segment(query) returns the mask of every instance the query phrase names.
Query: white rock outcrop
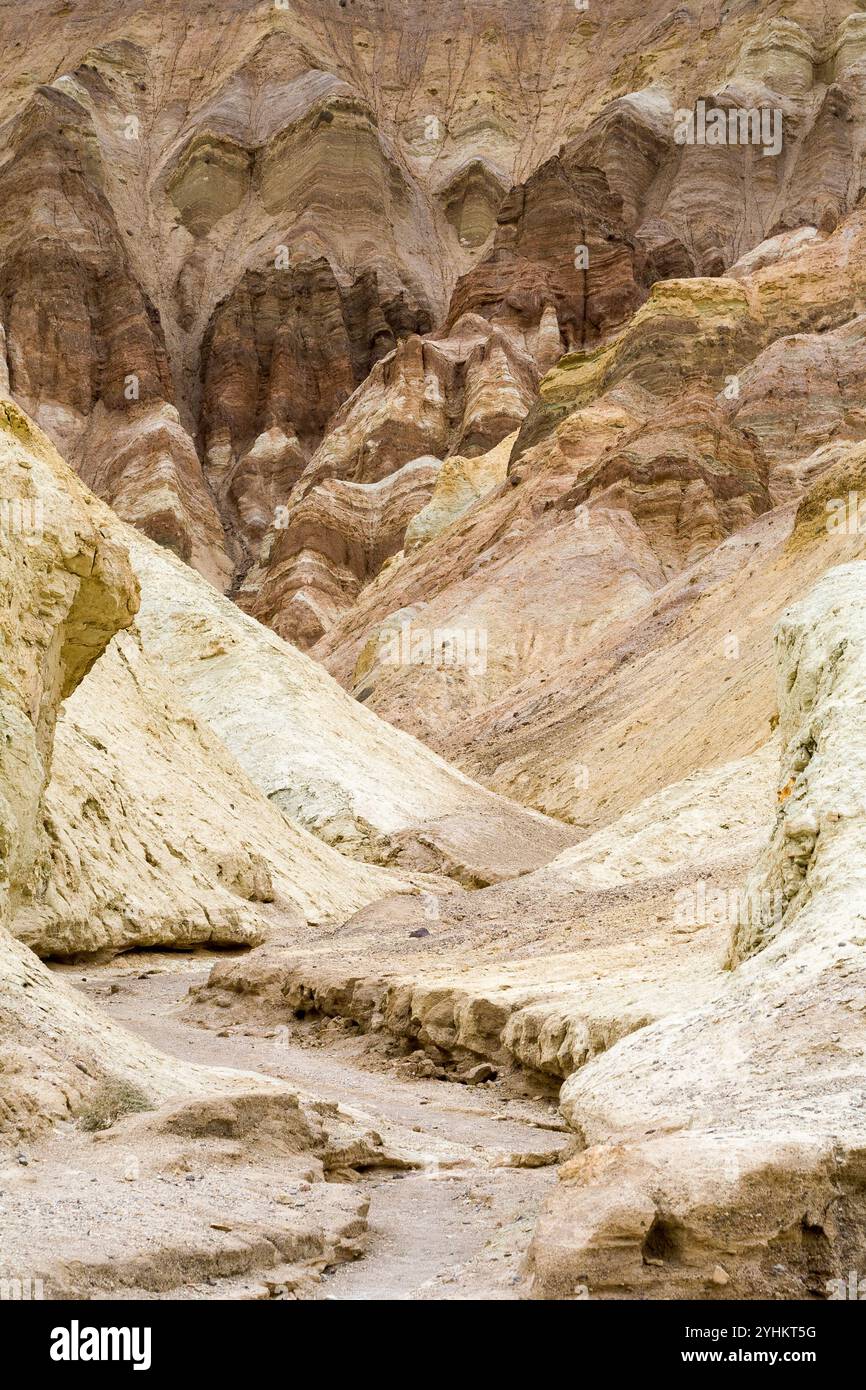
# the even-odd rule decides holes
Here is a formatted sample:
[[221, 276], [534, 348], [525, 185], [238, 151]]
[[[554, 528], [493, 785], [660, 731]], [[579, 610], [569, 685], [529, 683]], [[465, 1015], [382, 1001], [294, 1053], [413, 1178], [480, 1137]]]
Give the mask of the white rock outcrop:
[[193, 1070], [160, 1055], [104, 1019], [79, 996], [59, 982], [8, 929], [17, 907], [38, 890], [43, 849], [42, 800], [50, 769], [55, 724], [61, 700], [72, 692], [117, 630], [130, 626], [137, 606], [137, 585], [124, 551], [102, 526], [105, 512], [22, 413], [8, 402], [0, 402], [0, 459], [5, 503], [0, 530], [0, 632], [2, 636], [2, 681], [0, 685], [0, 1063], [0, 1150], [74, 1112], [103, 1077], [145, 1085], [154, 1100], [208, 1086]]
[[351, 861], [286, 819], [251, 782], [213, 732], [190, 715], [156, 665], [146, 659], [136, 630], [118, 636], [63, 709], [57, 728], [53, 770], [45, 797], [44, 820], [47, 843], [44, 878], [35, 896], [15, 914], [14, 932], [40, 955], [62, 956], [127, 947], [255, 944], [274, 932], [282, 934], [344, 918], [359, 907], [409, 884], [389, 871]]
[[866, 565], [857, 562], [831, 570], [779, 623], [776, 640], [783, 753], [777, 824], [745, 891], [751, 906], [732, 930], [731, 963], [710, 999], [635, 1033], [572, 1075], [563, 1087], [562, 1110], [586, 1147], [567, 1164], [534, 1238], [531, 1261], [536, 1295], [573, 1294], [578, 1283], [599, 1297], [718, 1297], [712, 1273], [718, 1264], [729, 1274], [723, 1297], [826, 1298], [832, 1282], [866, 1261], [866, 1102], [866, 810], [862, 795], [866, 741]]
[[404, 870], [443, 872], [474, 886], [520, 875], [545, 863], [576, 837], [567, 827], [491, 792], [466, 777], [412, 737], [396, 729], [352, 699], [319, 664], [244, 613], [177, 558], [129, 529], [124, 533], [143, 596], [138, 621], [146, 654], [165, 669], [180, 697], [197, 719], [208, 725], [238, 761], [251, 781], [288, 817], [347, 855]]
[[[131, 628], [138, 601], [137, 583], [111, 514], [74, 476], [39, 430], [13, 405], [0, 401], [0, 462], [5, 496], [0, 518], [0, 855], [0, 1154], [4, 1191], [3, 1266], [43, 1270], [35, 1234], [51, 1226], [51, 1266], [45, 1269], [46, 1288], [73, 1296], [117, 1286], [164, 1290], [213, 1262], [212, 1201], [165, 1203], [164, 1171], [175, 1172], [189, 1143], [211, 1144], [210, 1163], [223, 1157], [213, 1136], [231, 1133], [243, 1144], [219, 1186], [219, 1198], [252, 1236], [242, 1253], [246, 1268], [277, 1263], [292, 1245], [299, 1257], [346, 1258], [341, 1238], [363, 1231], [363, 1209], [331, 1216], [326, 1183], [313, 1186], [309, 1200], [320, 1226], [291, 1234], [279, 1220], [266, 1231], [249, 1193], [275, 1185], [262, 1166], [262, 1149], [277, 1154], [280, 1178], [290, 1169], [316, 1180], [330, 1168], [391, 1161], [360, 1115], [312, 1101], [266, 1075], [192, 1065], [169, 1057], [105, 1017], [8, 931], [17, 914], [43, 901], [42, 931], [60, 931], [58, 944], [114, 945], [135, 920], [107, 915], [89, 930], [71, 921], [72, 911], [106, 913], [106, 893], [153, 894], [152, 917], [187, 896], [191, 914], [213, 901], [213, 880], [219, 876], [242, 899], [298, 892], [297, 861], [304, 862], [306, 888], [313, 892], [315, 864], [322, 894], [339, 891], [333, 865], [343, 865], [347, 894], [366, 872], [370, 882], [390, 876], [352, 864], [290, 827], [241, 776], [216, 739], [177, 706], [142, 657]], [[72, 1204], [89, 1212], [76, 1237], [56, 1214], [63, 1206], [70, 1165], [45, 1159], [38, 1174], [22, 1173], [14, 1152], [53, 1125], [104, 1104], [107, 1092], [115, 1098], [107, 1150], [77, 1150], [91, 1178]], [[236, 848], [245, 834], [250, 851], [204, 863], [206, 834], [220, 832], [214, 808], [192, 809], [193, 799], [234, 795]], [[124, 1202], [115, 1162], [129, 1143], [156, 1175], [142, 1171], [136, 1202]], [[106, 822], [76, 842], [73, 825], [52, 825], [52, 815], [72, 814], [85, 778], [91, 778], [89, 813]], [[89, 671], [105, 676], [98, 702], [78, 701], [56, 743], [55, 730], [62, 700], [72, 697]], [[185, 814], [190, 816], [187, 839], [176, 842], [177, 880], [157, 896], [162, 865], [144, 863], [168, 850]], [[255, 854], [268, 838], [261, 807], [272, 817], [271, 887]], [[177, 755], [172, 775], [191, 780], [167, 802], [172, 747]], [[53, 754], [68, 760], [46, 796]], [[183, 922], [170, 922], [182, 943]]]

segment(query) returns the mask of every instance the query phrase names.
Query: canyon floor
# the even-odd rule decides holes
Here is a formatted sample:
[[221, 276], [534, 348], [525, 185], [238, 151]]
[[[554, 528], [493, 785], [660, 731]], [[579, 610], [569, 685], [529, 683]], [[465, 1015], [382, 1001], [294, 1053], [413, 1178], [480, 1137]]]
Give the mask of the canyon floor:
[[[410, 1132], [418, 1146], [417, 1167], [356, 1173], [346, 1187], [353, 1209], [366, 1210], [366, 1231], [351, 1252], [359, 1257], [311, 1266], [301, 1286], [290, 1293], [270, 1276], [196, 1278], [190, 1269], [184, 1289], [173, 1287], [164, 1296], [202, 1299], [295, 1297], [341, 1299], [515, 1299], [523, 1290], [522, 1265], [543, 1197], [556, 1178], [556, 1164], [569, 1139], [552, 1094], [519, 1078], [470, 1086], [409, 1075], [391, 1050], [334, 1020], [294, 1024], [291, 1040], [264, 1026], [203, 1027], [188, 1018], [188, 988], [205, 981], [212, 961], [204, 950], [189, 959], [148, 952], [108, 966], [62, 967], [62, 973], [113, 1019], [165, 1052], [203, 1065], [241, 1067], [249, 1073], [283, 1077], [321, 1099], [353, 1105], [377, 1128], [384, 1122]], [[104, 1215], [104, 1200], [88, 1203], [88, 1184], [104, 1182], [99, 1146], [80, 1135], [75, 1142], [53, 1140], [27, 1148], [28, 1166], [17, 1182], [29, 1206], [76, 1204], [63, 1236], [72, 1248]], [[44, 1246], [31, 1247], [30, 1260], [38, 1265], [57, 1255], [58, 1227], [54, 1221], [43, 1228]], [[162, 1257], [170, 1267], [174, 1252], [165, 1243], [164, 1220], [152, 1223], [163, 1244]], [[123, 1152], [119, 1167], [147, 1161], [147, 1151]], [[267, 1219], [275, 1188], [247, 1218]], [[155, 1197], [155, 1187], [140, 1179], [125, 1179], [127, 1194], [134, 1180]], [[170, 1183], [183, 1201], [185, 1180], [173, 1177]], [[139, 1225], [135, 1240], [144, 1244], [148, 1234]], [[33, 1239], [32, 1214], [27, 1223], [28, 1241]], [[112, 1219], [123, 1222], [123, 1208]]]

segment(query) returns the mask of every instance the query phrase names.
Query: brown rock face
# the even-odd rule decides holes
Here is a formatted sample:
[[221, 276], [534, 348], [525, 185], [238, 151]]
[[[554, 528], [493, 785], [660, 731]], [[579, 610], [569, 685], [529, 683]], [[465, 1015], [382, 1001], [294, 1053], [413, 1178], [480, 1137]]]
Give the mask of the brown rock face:
[[[857, 128], [863, 115], [861, 22], [838, 0], [817, 15], [806, 4], [782, 15], [679, 9], [612, 0], [601, 18], [566, 6], [449, 0], [438, 18], [367, 0], [340, 7], [302, 0], [289, 9], [170, 0], [157, 23], [131, 5], [91, 0], [55, 14], [40, 2], [6, 21], [0, 139], [0, 376], [104, 498], [285, 634], [307, 645], [321, 638], [400, 548], [410, 507], [404, 480], [393, 483], [401, 505], [346, 508], [327, 480], [375, 485], [419, 458], [473, 457], [495, 446], [530, 414], [520, 451], [537, 436], [536, 379], [565, 352], [591, 349], [622, 329], [658, 279], [725, 273], [768, 237], [814, 227], [826, 235], [858, 200]], [[698, 141], [688, 120], [699, 106], [721, 115], [736, 139]], [[383, 534], [361, 540], [360, 515]]]
[[543, 165], [523, 186], [513, 188], [500, 210], [492, 248], [480, 264], [457, 283], [449, 311], [449, 323], [472, 311], [512, 328], [552, 362], [562, 351], [589, 346], [622, 324], [640, 304], [649, 275], [644, 252], [627, 234], [622, 213], [622, 200], [611, 191], [604, 173], [599, 168], [581, 167], [564, 152]]
[[172, 376], [159, 312], [138, 280], [114, 210], [106, 196], [104, 175], [87, 110], [66, 91], [41, 87], [10, 125], [8, 158], [0, 173], [2, 267], [0, 271], [0, 314], [4, 322], [8, 389], [53, 435], [85, 478], [102, 496], [219, 583], [229, 572], [222, 526], [204, 480], [195, 448], [173, 405]]
[[206, 332], [202, 349], [201, 433], [208, 480], [223, 512], [251, 559], [280, 506], [284, 507], [330, 419], [368, 374], [375, 361], [392, 351], [398, 338], [430, 328], [430, 313], [407, 305], [404, 294], [382, 301], [375, 271], [364, 272], [347, 290], [342, 290], [327, 259], [268, 272], [247, 272], [227, 300], [217, 306]]
[[305, 646], [320, 638], [347, 609], [386, 561], [400, 551], [408, 524], [429, 499], [442, 459], [454, 455], [483, 455], [518, 427], [532, 401], [538, 378], [534, 362], [508, 335], [477, 316], [465, 315], [446, 337], [410, 338], [382, 361], [341, 411], [301, 477], [263, 551], [260, 566], [248, 575], [243, 605], [288, 639]]

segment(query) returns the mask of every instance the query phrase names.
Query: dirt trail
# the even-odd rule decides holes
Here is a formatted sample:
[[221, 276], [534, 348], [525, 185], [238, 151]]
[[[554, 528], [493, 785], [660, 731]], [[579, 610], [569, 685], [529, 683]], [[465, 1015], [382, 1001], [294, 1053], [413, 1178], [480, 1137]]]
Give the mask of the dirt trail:
[[[372, 1120], [393, 1122], [424, 1136], [468, 1146], [478, 1155], [478, 1166], [456, 1171], [380, 1172], [360, 1180], [371, 1202], [366, 1257], [328, 1272], [311, 1296], [342, 1299], [514, 1299], [525, 1293], [519, 1269], [545, 1194], [557, 1179], [553, 1157], [567, 1141], [553, 1101], [509, 1095], [501, 1084], [469, 1087], [442, 1081], [404, 1078], [392, 1067], [375, 1069], [357, 1038], [325, 1038], [298, 1028], [288, 1038], [283, 1030], [234, 1025], [218, 1031], [202, 1028], [185, 1017], [188, 989], [206, 979], [210, 962], [200, 954], [190, 959], [147, 954], [104, 966], [64, 967], [63, 974], [116, 1020], [163, 1050], [197, 1063], [248, 1069], [283, 1078], [313, 1095], [361, 1110]], [[506, 1166], [511, 1156], [539, 1167]]]

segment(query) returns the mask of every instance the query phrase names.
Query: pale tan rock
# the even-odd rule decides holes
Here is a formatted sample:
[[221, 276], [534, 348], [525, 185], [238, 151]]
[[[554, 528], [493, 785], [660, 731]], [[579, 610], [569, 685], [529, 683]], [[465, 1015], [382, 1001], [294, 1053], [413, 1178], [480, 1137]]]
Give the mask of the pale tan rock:
[[143, 653], [136, 633], [116, 637], [105, 655], [65, 705], [57, 728], [53, 774], [46, 793], [44, 819], [48, 842], [39, 891], [16, 914], [12, 929], [40, 955], [58, 956], [131, 947], [254, 944], [271, 935], [342, 919], [360, 906], [400, 886], [400, 879], [376, 868], [354, 864], [282, 817], [253, 785], [209, 729], [198, 724]]
[[351, 857], [400, 869], [444, 872], [471, 884], [492, 882], [535, 868], [573, 839], [567, 828], [479, 787], [410, 737], [395, 730], [350, 698], [318, 664], [240, 611], [174, 556], [129, 532], [130, 554], [144, 594], [139, 619], [146, 654], [162, 665], [187, 707], [223, 741], [250, 779], [284, 815]]
[[756, 757], [696, 775], [653, 796], [615, 822], [523, 878], [480, 891], [386, 899], [356, 914], [342, 939], [339, 962], [326, 946], [264, 946], [241, 961], [217, 965], [199, 998], [203, 1018], [225, 1003], [239, 1014], [264, 1008], [270, 1017], [283, 1018], [290, 1009], [308, 1007], [439, 1050], [453, 1058], [480, 1057], [562, 1080], [631, 1031], [713, 996], [726, 949], [729, 919], [715, 911], [719, 883], [734, 895], [750, 856], [757, 854], [772, 824], [778, 749], [770, 745]]
[[[105, 892], [156, 895], [157, 878], [136, 862], [150, 850], [166, 856], [184, 821], [187, 840], [173, 849], [188, 860], [159, 900], [142, 906], [156, 914], [167, 908], [184, 944], [176, 914], [184, 897], [207, 913], [221, 872], [227, 889], [251, 898], [297, 892], [295, 849], [321, 870], [320, 889], [334, 889], [337, 862], [358, 882], [357, 868], [288, 827], [276, 811], [263, 819], [260, 799], [210, 733], [200, 731], [147, 666], [129, 629], [138, 604], [138, 584], [118, 536], [124, 529], [63, 463], [46, 438], [10, 402], [0, 404], [0, 457], [8, 502], [0, 531], [4, 665], [2, 716], [6, 732], [0, 763], [0, 819], [4, 847], [0, 921], [0, 1160], [9, 1165], [11, 1145], [36, 1139], [56, 1122], [78, 1117], [107, 1132], [105, 1153], [93, 1154], [80, 1133], [77, 1153], [100, 1190], [82, 1197], [79, 1171], [71, 1223], [67, 1202], [73, 1139], [58, 1156], [49, 1149], [25, 1190], [5, 1172], [4, 1258], [43, 1275], [52, 1289], [80, 1297], [95, 1289], [140, 1288], [159, 1291], [233, 1263], [225, 1248], [201, 1248], [202, 1217], [212, 1220], [213, 1202], [160, 1204], [153, 1179], [189, 1161], [182, 1147], [198, 1144], [201, 1163], [237, 1171], [220, 1185], [220, 1197], [251, 1239], [241, 1242], [241, 1269], [278, 1263], [260, 1217], [269, 1160], [297, 1162], [314, 1178], [372, 1163], [417, 1164], [423, 1159], [397, 1128], [392, 1153], [360, 1115], [313, 1102], [262, 1075], [194, 1066], [165, 1055], [108, 1020], [8, 932], [17, 907], [39, 895], [46, 839], [44, 795], [54, 749], [72, 758], [47, 797], [51, 813], [71, 816], [53, 868], [55, 893], [42, 924], [46, 949], [134, 944], [139, 921], [100, 920], [92, 936], [68, 915], [105, 912]], [[194, 814], [179, 798], [166, 769], [175, 753], [171, 774], [205, 772], [187, 796], [234, 796], [238, 818], [231, 853], [205, 870], [204, 841], [214, 854], [219, 805]], [[279, 1229], [276, 1248], [338, 1259], [342, 1239], [362, 1233], [364, 1208], [349, 1223], [338, 1211], [333, 1236]], [[82, 776], [92, 775], [89, 813], [112, 820], [99, 834], [85, 834], [77, 860], [71, 834], [75, 758]], [[106, 676], [101, 701], [66, 710], [67, 729], [55, 744], [55, 727], [62, 698], [71, 701], [84, 676]], [[271, 832], [288, 849], [269, 886], [259, 852]], [[142, 1181], [126, 1192], [127, 1175], [106, 1168], [106, 1160], [130, 1162], [129, 1148]], [[173, 794], [172, 821], [146, 839], [160, 810], [160, 796]], [[240, 1153], [209, 1144], [217, 1133], [237, 1138], [248, 1157], [239, 1173]], [[35, 1237], [54, 1209], [50, 1254]], [[81, 1207], [97, 1231], [97, 1241], [81, 1240]], [[61, 883], [73, 893], [54, 918]], [[325, 1217], [328, 1205], [312, 1196], [309, 1205]], [[90, 767], [80, 741], [92, 739]], [[123, 798], [140, 798], [132, 816]], [[114, 1235], [104, 1228], [110, 1211]]]
[[517, 432], [508, 436], [487, 453], [474, 458], [451, 456], [445, 462], [434, 486], [430, 501], [413, 518], [406, 529], [404, 543], [406, 549], [410, 550], [431, 540], [460, 517], [482, 497], [505, 479], [511, 450], [517, 437]]
[[[13, 653], [28, 633], [26, 615], [37, 601], [49, 615], [68, 589], [72, 615], [65, 628], [68, 671], [49, 699], [69, 694], [55, 732], [49, 706], [35, 736], [33, 771], [42, 771], [30, 800], [45, 792], [27, 844], [28, 873], [17, 880], [10, 921], [13, 931], [42, 956], [160, 944], [186, 946], [199, 942], [250, 944], [276, 928], [285, 930], [342, 918], [363, 905], [408, 883], [375, 867], [353, 863], [283, 817], [247, 777], [209, 728], [200, 727], [157, 667], [147, 661], [136, 632], [119, 634], [85, 676], [84, 670], [98, 652], [99, 611], [91, 612], [100, 581], [105, 592], [105, 622], [129, 624], [139, 600], [123, 541], [140, 538], [86, 491], [23, 416], [9, 405], [1, 441], [9, 488], [17, 476], [27, 508], [7, 498], [4, 539], [21, 554], [21, 586], [11, 587], [5, 631]], [[67, 486], [89, 522], [92, 535], [76, 552]], [[50, 600], [40, 600], [32, 569], [42, 556]], [[53, 736], [54, 773], [44, 788], [47, 754]], [[54, 543], [63, 583], [48, 569]], [[49, 650], [46, 668], [53, 683], [61, 679]], [[80, 610], [94, 631], [79, 640]], [[126, 582], [127, 592], [109, 583], [115, 573]], [[44, 617], [34, 629], [37, 648]], [[28, 782], [22, 772], [19, 799]], [[25, 768], [23, 741], [18, 753]]]
[[[622, 1297], [672, 1297], [713, 1280], [716, 1262], [728, 1273], [730, 1297], [829, 1295], [832, 1281], [859, 1265], [863, 1214], [863, 971], [860, 924], [862, 811], [859, 790], [864, 652], [860, 603], [863, 563], [834, 568], [779, 624], [777, 641], [783, 752], [777, 825], [745, 891], [750, 898], [732, 929], [731, 972], [721, 972], [712, 998], [639, 1032], [571, 1077], [563, 1090], [563, 1111], [589, 1147], [562, 1175], [563, 1181], [534, 1240], [533, 1266], [537, 1293], [549, 1296], [580, 1269], [593, 1292]], [[619, 1241], [615, 1259], [610, 1255], [614, 1197], [626, 1184], [645, 1215]], [[662, 1266], [647, 1267], [646, 1254], [660, 1255]], [[776, 1283], [781, 1252], [786, 1280]]]
[[[747, 922], [740, 923], [732, 937], [730, 961], [733, 967], [754, 956], [756, 961], [785, 958], [789, 929], [805, 949], [814, 935], [809, 926], [821, 921], [821, 932], [810, 948], [811, 954], [833, 936], [849, 939], [856, 928], [859, 873], [856, 845], [862, 832], [860, 698], [864, 653], [859, 614], [861, 589], [866, 568], [859, 562], [831, 570], [800, 603], [783, 613], [775, 632], [780, 714], [779, 731], [783, 746], [774, 830], [749, 882], [748, 891], [754, 893], [760, 910]], [[779, 951], [767, 950], [776, 941]]]
[[646, 798], [630, 811], [562, 853], [532, 876], [540, 891], [556, 882], [572, 884], [578, 890], [610, 888], [692, 867], [698, 874], [711, 864], [755, 852], [763, 843], [772, 817], [779, 746], [772, 741], [751, 757], [697, 773]]
[[0, 402], [0, 439], [4, 493], [0, 530], [5, 565], [2, 624], [4, 652], [4, 717], [7, 729], [2, 807], [4, 836], [2, 917], [5, 923], [32, 877], [40, 846], [39, 810], [49, 771], [55, 725], [60, 703], [77, 686], [118, 629], [130, 626], [138, 606], [138, 587], [125, 551], [102, 525], [106, 513], [67, 468], [45, 438], [13, 404]]
[[0, 454], [7, 503], [27, 503], [24, 518], [13, 507], [0, 528], [0, 562], [3, 578], [3, 720], [6, 732], [0, 764], [0, 815], [4, 847], [0, 907], [0, 1066], [5, 1080], [0, 1101], [0, 1138], [5, 1146], [75, 1112], [106, 1074], [145, 1086], [156, 1099], [195, 1088], [195, 1073], [160, 1055], [101, 1018], [91, 1006], [49, 975], [30, 950], [10, 936], [9, 927], [19, 904], [36, 892], [43, 850], [42, 801], [50, 766], [59, 701], [71, 693], [118, 630], [130, 626], [138, 603], [137, 585], [126, 554], [105, 526], [106, 508], [91, 497], [38, 430], [9, 402], [0, 403]]
[[[371, 1166], [418, 1167], [432, 1157], [397, 1126], [381, 1137], [360, 1114], [307, 1097], [266, 1076], [192, 1065], [164, 1054], [107, 1019], [75, 988], [51, 973], [8, 928], [16, 908], [44, 892], [45, 790], [54, 751], [66, 762], [48, 797], [49, 812], [63, 817], [41, 929], [45, 950], [136, 944], [164, 911], [177, 945], [190, 941], [181, 913], [185, 899], [196, 938], [196, 913], [213, 909], [217, 938], [233, 940], [239, 918], [218, 905], [217, 882], [244, 898], [266, 897], [274, 890], [253, 842], [267, 843], [269, 810], [277, 843], [290, 848], [276, 875], [290, 895], [297, 886], [292, 850], [323, 868], [321, 886], [332, 890], [337, 854], [309, 848], [242, 778], [212, 735], [201, 732], [148, 667], [129, 628], [139, 600], [134, 574], [116, 537], [121, 524], [85, 489], [16, 406], [0, 402], [0, 463], [6, 491], [0, 530], [3, 659], [0, 836], [3, 846], [0, 910], [0, 1166], [2, 1172], [4, 1289], [20, 1284], [23, 1297], [188, 1296], [200, 1285], [248, 1298], [250, 1281], [271, 1270], [286, 1289], [284, 1262], [298, 1263], [298, 1282], [312, 1282], [321, 1268], [362, 1254], [368, 1201], [343, 1184]], [[67, 712], [66, 734], [54, 739], [58, 710], [87, 674], [105, 679], [101, 698]], [[229, 854], [221, 855], [217, 837], [226, 830], [226, 811], [218, 802], [194, 814], [194, 796], [231, 798], [238, 817]], [[273, 1190], [290, 1180], [297, 1186], [298, 1201], [274, 1214]], [[76, 807], [75, 765], [90, 783], [83, 806]], [[465, 1162], [470, 1155], [441, 1144], [437, 1156]], [[123, 893], [144, 898], [124, 917]], [[88, 817], [105, 820], [96, 834], [87, 829]], [[158, 830], [161, 800], [172, 808]], [[177, 785], [186, 772], [191, 783], [181, 796]]]

